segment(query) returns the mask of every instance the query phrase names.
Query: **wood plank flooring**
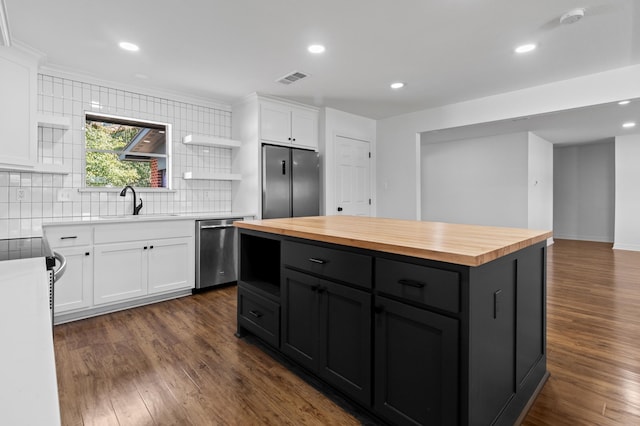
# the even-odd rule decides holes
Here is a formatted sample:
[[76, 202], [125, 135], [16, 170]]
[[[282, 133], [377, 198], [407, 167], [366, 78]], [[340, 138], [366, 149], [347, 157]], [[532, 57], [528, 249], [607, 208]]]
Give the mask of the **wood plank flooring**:
[[[198, 295], [57, 326], [54, 339], [63, 425], [351, 425], [375, 422], [338, 397], [327, 398], [318, 390], [322, 385], [312, 386], [263, 351], [255, 341], [235, 338], [236, 288], [228, 287]], [[640, 425], [640, 253], [612, 250], [610, 244], [556, 240], [548, 255], [548, 366], [551, 376], [522, 425]]]

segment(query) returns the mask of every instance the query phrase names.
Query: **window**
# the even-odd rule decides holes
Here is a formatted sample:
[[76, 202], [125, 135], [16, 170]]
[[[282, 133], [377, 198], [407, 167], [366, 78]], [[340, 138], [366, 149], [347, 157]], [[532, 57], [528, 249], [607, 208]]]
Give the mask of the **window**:
[[127, 118], [91, 113], [87, 113], [85, 127], [85, 187], [122, 187], [128, 185], [143, 188], [168, 188], [170, 180], [170, 152], [171, 128], [169, 124], [136, 120]]

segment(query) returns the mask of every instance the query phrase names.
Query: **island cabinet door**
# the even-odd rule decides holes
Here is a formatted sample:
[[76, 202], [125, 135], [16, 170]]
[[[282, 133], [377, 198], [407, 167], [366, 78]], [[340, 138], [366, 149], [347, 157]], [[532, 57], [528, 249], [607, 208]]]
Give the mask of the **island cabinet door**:
[[318, 291], [320, 296], [319, 359], [319, 376], [367, 406], [371, 405], [371, 360], [372, 356], [371, 343], [371, 302], [372, 297], [370, 293], [320, 279]]
[[457, 320], [382, 297], [376, 297], [374, 304], [375, 318], [374, 387], [374, 410], [395, 425], [458, 425], [458, 410], [459, 350], [458, 343], [459, 325]]
[[283, 352], [302, 365], [314, 371], [318, 368], [318, 322], [319, 304], [318, 297], [319, 279], [298, 272], [285, 269], [282, 295], [281, 348]]

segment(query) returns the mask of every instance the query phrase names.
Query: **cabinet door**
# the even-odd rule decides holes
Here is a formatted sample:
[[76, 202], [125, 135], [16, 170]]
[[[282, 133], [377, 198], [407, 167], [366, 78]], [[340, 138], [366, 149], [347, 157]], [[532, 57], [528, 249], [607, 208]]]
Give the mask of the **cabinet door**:
[[264, 141], [281, 144], [291, 145], [291, 109], [287, 106], [276, 103], [262, 101], [260, 104], [260, 139]]
[[298, 272], [285, 269], [283, 275], [281, 337], [282, 341], [281, 350], [295, 360], [313, 371], [317, 370], [318, 362], [317, 358], [318, 346], [318, 291], [319, 286], [318, 279]]
[[36, 161], [37, 140], [35, 120], [37, 96], [36, 65], [34, 61], [10, 47], [0, 47], [0, 109], [0, 116], [2, 120], [0, 127], [0, 164], [10, 166], [34, 166]]
[[148, 247], [148, 291], [150, 294], [179, 289], [194, 288], [193, 272], [195, 267], [193, 256], [194, 251], [191, 238], [173, 238], [171, 239], [151, 241]]
[[317, 150], [318, 146], [318, 113], [314, 111], [310, 111], [303, 109], [291, 108], [291, 143], [294, 145]]
[[93, 262], [92, 249], [89, 245], [80, 247], [58, 248], [54, 248], [54, 251], [61, 253], [66, 259], [67, 265], [65, 272], [61, 278], [54, 283], [54, 315], [74, 310], [90, 307], [93, 303]]
[[453, 319], [378, 296], [375, 303], [375, 375], [374, 410], [394, 424], [450, 425], [458, 423], [458, 321]]
[[148, 248], [143, 242], [129, 242], [126, 243], [95, 245], [94, 250], [95, 254], [94, 263], [94, 305], [116, 302], [147, 295], [147, 264], [148, 258], [147, 254]]
[[328, 281], [320, 280], [319, 285], [320, 302], [319, 329], [320, 342], [319, 365], [319, 376], [365, 405], [371, 405], [371, 294]]

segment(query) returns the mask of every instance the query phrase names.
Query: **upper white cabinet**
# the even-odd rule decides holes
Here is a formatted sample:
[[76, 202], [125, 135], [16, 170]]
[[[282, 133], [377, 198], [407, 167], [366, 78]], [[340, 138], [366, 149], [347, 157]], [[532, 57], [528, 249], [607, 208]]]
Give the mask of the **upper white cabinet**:
[[260, 115], [259, 120], [260, 138], [263, 142], [284, 145], [288, 145], [317, 150], [318, 146], [318, 110], [280, 102], [260, 99]]
[[16, 167], [34, 167], [37, 157], [37, 140], [35, 119], [37, 108], [37, 64], [35, 59], [11, 47], [0, 47], [0, 110], [0, 167], [7, 168]]

